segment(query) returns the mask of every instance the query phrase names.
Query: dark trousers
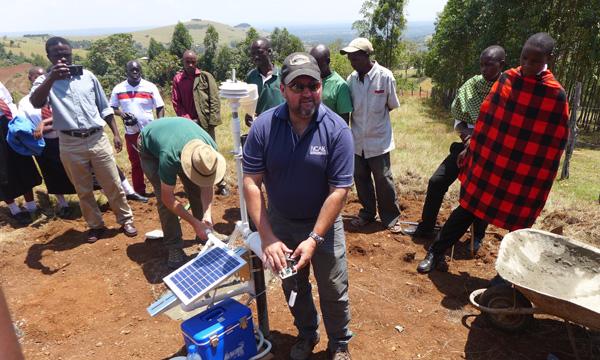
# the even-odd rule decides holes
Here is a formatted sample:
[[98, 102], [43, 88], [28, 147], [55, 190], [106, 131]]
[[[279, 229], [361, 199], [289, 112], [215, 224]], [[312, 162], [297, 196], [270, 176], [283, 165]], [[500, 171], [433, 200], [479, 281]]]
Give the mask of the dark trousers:
[[389, 152], [384, 154], [366, 159], [362, 156], [355, 154], [355, 168], [354, 179], [357, 192], [362, 208], [359, 212], [359, 217], [368, 220], [374, 220], [378, 211], [381, 222], [387, 227], [394, 226], [400, 215], [400, 211], [397, 203], [395, 187], [391, 169], [390, 156]]
[[[460, 153], [464, 148], [463, 143], [456, 142], [451, 144], [448, 156], [443, 160], [429, 180], [428, 185], [427, 192], [422, 212], [422, 219], [419, 225], [420, 229], [424, 232], [432, 232], [435, 226], [437, 217], [444, 197], [448, 189], [457, 178], [459, 173], [459, 169], [457, 164], [457, 160]], [[479, 219], [475, 218], [474, 222], [475, 226], [475, 237], [482, 240], [485, 236], [485, 231], [487, 227], [487, 223]]]
[[485, 228], [487, 224], [476, 217], [470, 212], [459, 206], [451, 213], [451, 214], [446, 222], [438, 233], [434, 242], [428, 250], [436, 254], [444, 254], [446, 250], [450, 248], [467, 232], [469, 228], [476, 220], [484, 224], [483, 230], [483, 234], [485, 234]]

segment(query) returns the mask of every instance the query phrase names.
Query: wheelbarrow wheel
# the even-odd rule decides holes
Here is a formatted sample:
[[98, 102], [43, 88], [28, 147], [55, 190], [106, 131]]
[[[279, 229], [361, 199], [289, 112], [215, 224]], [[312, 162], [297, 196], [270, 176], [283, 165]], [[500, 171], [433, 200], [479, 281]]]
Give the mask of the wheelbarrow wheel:
[[[489, 287], [481, 296], [479, 303], [484, 306], [491, 308], [508, 309], [531, 308], [532, 306], [528, 299], [517, 290], [506, 284]], [[533, 318], [533, 314], [496, 314], [484, 312], [485, 318], [494, 326], [502, 330], [513, 332], [522, 330], [530, 323]]]

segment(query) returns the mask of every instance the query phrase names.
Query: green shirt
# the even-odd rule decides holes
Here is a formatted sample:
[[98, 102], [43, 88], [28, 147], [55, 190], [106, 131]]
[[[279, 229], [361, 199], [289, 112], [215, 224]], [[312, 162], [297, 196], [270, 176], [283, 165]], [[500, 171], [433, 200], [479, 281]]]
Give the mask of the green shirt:
[[179, 117], [167, 117], [153, 121], [142, 130], [141, 135], [142, 139], [141, 144], [143, 151], [149, 153], [158, 159], [159, 163], [159, 175], [161, 182], [173, 186], [176, 184], [176, 178], [178, 173], [182, 170], [180, 157], [184, 146], [190, 141], [194, 139], [200, 139], [217, 150], [217, 145], [207, 132], [194, 122], [188, 119]]
[[352, 101], [349, 88], [346, 81], [338, 74], [333, 70], [331, 74], [322, 80], [322, 102], [339, 115], [349, 113], [353, 111]]
[[451, 113], [455, 120], [463, 121], [468, 124], [474, 125], [479, 115], [481, 105], [490, 91], [495, 81], [486, 81], [482, 75], [476, 75], [466, 81], [459, 89], [451, 107]]
[[280, 70], [276, 66], [273, 70], [272, 76], [263, 85], [263, 79], [258, 69], [254, 69], [249, 72], [246, 78], [246, 83], [256, 84], [258, 88], [258, 93], [259, 95], [256, 110], [257, 115], [284, 102], [284, 99], [280, 89]]

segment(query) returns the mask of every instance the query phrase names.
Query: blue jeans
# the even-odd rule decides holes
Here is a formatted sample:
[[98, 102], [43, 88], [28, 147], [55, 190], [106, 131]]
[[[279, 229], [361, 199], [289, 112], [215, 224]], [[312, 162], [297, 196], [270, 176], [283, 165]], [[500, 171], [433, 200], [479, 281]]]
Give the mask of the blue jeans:
[[[352, 337], [352, 333], [349, 329], [350, 315], [348, 289], [348, 277], [344, 229], [341, 217], [338, 216], [332, 227], [324, 236], [325, 242], [317, 247], [311, 261], [314, 274], [317, 283], [323, 320], [329, 340], [328, 348], [333, 351], [340, 346], [346, 345]], [[304, 266], [297, 274], [282, 281], [283, 291], [288, 302], [292, 289], [297, 292], [295, 304], [290, 310], [294, 318], [294, 324], [297, 328], [301, 337], [313, 340], [318, 334], [319, 318], [312, 296], [312, 288], [309, 280], [310, 266]], [[269, 218], [274, 234], [289, 248], [293, 250], [303, 241], [307, 239], [315, 224], [316, 219], [304, 220], [296, 220], [286, 219], [274, 209], [270, 207], [268, 212]]]

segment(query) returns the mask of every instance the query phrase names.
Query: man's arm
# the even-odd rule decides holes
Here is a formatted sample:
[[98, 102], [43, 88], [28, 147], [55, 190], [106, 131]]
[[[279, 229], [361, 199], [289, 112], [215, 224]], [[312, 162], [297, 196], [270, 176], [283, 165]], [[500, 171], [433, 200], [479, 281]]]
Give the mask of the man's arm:
[[178, 85], [177, 75], [173, 78], [172, 89], [172, 102], [174, 110], [177, 116], [184, 117], [189, 119], [191, 118], [182, 107], [181, 102], [181, 98], [180, 91]]
[[277, 272], [287, 266], [286, 257], [286, 253], [291, 254], [292, 252], [284, 243], [275, 236], [272, 230], [271, 225], [268, 219], [266, 209], [266, 204], [261, 189], [263, 174], [244, 174], [244, 195], [246, 199], [248, 213], [256, 225], [261, 238], [263, 254], [263, 262]]
[[115, 148], [116, 152], [119, 153], [122, 149], [122, 140], [119, 131], [118, 127], [114, 118], [114, 114], [109, 114], [111, 115], [107, 115], [104, 119], [105, 121], [109, 126], [113, 134], [113, 141]]
[[38, 86], [35, 89], [30, 96], [30, 101], [32, 105], [36, 108], [41, 108], [46, 104], [48, 96], [51, 90], [53, 84], [56, 80], [65, 79], [70, 76], [70, 72], [66, 64], [59, 63], [53, 66], [50, 71], [45, 77], [44, 81]]
[[[210, 225], [203, 221], [199, 220], [186, 210], [180, 202], [175, 198], [174, 191], [175, 186], [165, 184], [161, 180], [161, 200], [165, 206], [172, 212], [187, 222], [193, 227], [196, 234], [201, 240], [207, 240], [206, 230], [210, 229]], [[202, 193], [201, 198], [202, 203], [205, 214], [204, 215], [205, 219], [207, 214], [210, 216], [212, 197], [212, 188], [207, 191], [201, 188]], [[205, 198], [205, 193], [210, 193], [210, 200], [207, 195]]]
[[123, 112], [117, 107], [112, 106], [115, 116], [116, 115], [122, 118], [123, 116]]
[[[349, 188], [336, 188], [330, 186], [330, 192], [321, 208], [313, 230], [318, 236], [324, 236], [331, 227], [340, 213], [346, 201], [349, 192]], [[315, 240], [311, 237], [309, 237], [297, 246], [292, 256], [295, 258], [300, 257], [295, 269], [300, 269], [308, 264], [313, 255], [317, 245]]]

